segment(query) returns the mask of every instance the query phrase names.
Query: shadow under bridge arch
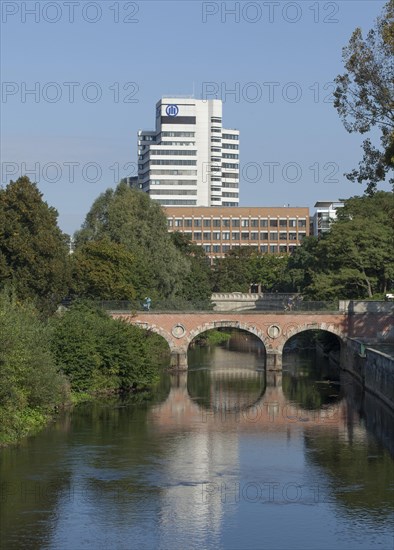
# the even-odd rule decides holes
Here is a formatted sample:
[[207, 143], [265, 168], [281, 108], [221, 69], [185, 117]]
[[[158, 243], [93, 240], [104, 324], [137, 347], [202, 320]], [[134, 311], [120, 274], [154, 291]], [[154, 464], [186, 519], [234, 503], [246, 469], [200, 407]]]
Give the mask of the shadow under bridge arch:
[[234, 320], [221, 320], [219, 321], [206, 322], [198, 326], [189, 332], [186, 344], [186, 351], [190, 350], [190, 345], [201, 335], [210, 331], [224, 329], [231, 329], [240, 333], [252, 335], [262, 344], [264, 359], [264, 363], [266, 363], [267, 356], [267, 352], [269, 348], [269, 343], [260, 329], [260, 328], [248, 323], [246, 323]]
[[325, 323], [315, 323], [312, 325], [308, 324], [295, 327], [291, 327], [291, 329], [287, 331], [286, 335], [278, 344], [278, 352], [282, 355], [285, 350], [289, 345], [291, 340], [295, 339], [296, 336], [307, 336], [308, 331], [312, 335], [320, 334], [335, 337], [335, 339], [338, 343], [339, 348], [341, 349], [344, 342], [345, 336], [339, 328], [333, 325]]

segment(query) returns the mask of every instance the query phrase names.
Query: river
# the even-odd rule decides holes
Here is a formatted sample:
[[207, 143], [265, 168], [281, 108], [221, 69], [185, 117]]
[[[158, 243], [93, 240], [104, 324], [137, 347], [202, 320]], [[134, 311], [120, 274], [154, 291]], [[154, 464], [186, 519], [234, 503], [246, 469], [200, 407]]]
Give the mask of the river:
[[394, 486], [393, 471], [393, 415], [379, 401], [361, 392], [354, 381], [313, 354], [288, 354], [284, 359], [283, 373], [265, 373], [263, 349], [253, 340], [232, 339], [226, 346], [198, 348], [189, 351], [189, 373], [174, 375], [164, 374], [152, 396], [82, 404], [59, 418], [44, 431], [0, 452], [0, 548], [5, 549], [214, 549], [311, 549], [316, 550], [393, 549]]

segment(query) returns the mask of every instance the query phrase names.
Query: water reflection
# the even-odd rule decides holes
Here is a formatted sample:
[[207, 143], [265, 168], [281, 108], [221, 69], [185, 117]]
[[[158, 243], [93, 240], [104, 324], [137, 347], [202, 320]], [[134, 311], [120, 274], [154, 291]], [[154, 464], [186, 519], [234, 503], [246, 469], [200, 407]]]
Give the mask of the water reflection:
[[[189, 371], [180, 375], [173, 375], [170, 393], [164, 402], [151, 409], [152, 420], [167, 430], [177, 428], [180, 424], [194, 428], [202, 428], [198, 423], [203, 422], [206, 429], [218, 431], [245, 430], [254, 430], [266, 426], [290, 429], [300, 423], [307, 424], [318, 424], [324, 427], [345, 426], [347, 422], [347, 408], [339, 387], [339, 370], [332, 371], [327, 363], [318, 368], [309, 355], [294, 361], [289, 361], [283, 374], [263, 371], [264, 357], [260, 354], [247, 354], [247, 362], [242, 352], [229, 351], [231, 340], [230, 345], [223, 347], [198, 348], [189, 353]], [[327, 374], [331, 374], [331, 380], [327, 380]], [[248, 347], [257, 345], [247, 342]]]
[[376, 405], [376, 400], [357, 391], [353, 382], [313, 356], [287, 357], [283, 373], [266, 373], [262, 368], [264, 353], [244, 353], [230, 342], [227, 347], [193, 350], [189, 357], [189, 372], [178, 375], [164, 374], [152, 397], [138, 396], [131, 401], [116, 401], [82, 405], [36, 437], [28, 439], [19, 447], [0, 451], [1, 513], [0, 547], [5, 548], [188, 548], [366, 548], [386, 548], [391, 542], [390, 516], [393, 512], [392, 460], [384, 446], [393, 434], [392, 414]]
[[326, 360], [313, 354], [305, 353], [289, 353], [285, 355], [283, 369], [283, 390], [288, 400], [297, 404], [301, 407], [308, 410], [315, 410], [325, 406], [331, 405], [343, 399], [342, 388], [340, 382], [340, 371], [339, 366], [332, 365]]

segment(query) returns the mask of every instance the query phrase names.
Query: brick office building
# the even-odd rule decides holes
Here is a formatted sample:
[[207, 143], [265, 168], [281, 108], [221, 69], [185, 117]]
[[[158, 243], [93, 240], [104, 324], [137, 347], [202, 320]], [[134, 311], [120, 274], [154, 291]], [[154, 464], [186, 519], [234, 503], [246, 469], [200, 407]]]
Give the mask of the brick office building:
[[203, 247], [208, 257], [212, 259], [223, 257], [232, 247], [249, 246], [261, 253], [282, 254], [291, 253], [309, 233], [309, 207], [189, 207], [165, 207], [169, 232], [177, 231], [190, 235], [192, 241]]

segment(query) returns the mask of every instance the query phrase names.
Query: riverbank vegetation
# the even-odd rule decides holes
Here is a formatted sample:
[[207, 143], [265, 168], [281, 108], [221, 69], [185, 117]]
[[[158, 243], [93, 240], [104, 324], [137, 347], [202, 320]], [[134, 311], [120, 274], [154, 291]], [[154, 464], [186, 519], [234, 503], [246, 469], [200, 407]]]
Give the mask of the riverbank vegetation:
[[96, 396], [138, 391], [151, 388], [159, 378], [160, 367], [168, 354], [168, 346], [160, 336], [111, 318], [96, 306], [88, 303], [76, 303], [67, 311], [55, 315], [48, 321], [43, 321], [38, 312], [31, 304], [21, 302], [6, 290], [0, 294], [0, 446], [15, 442], [45, 426], [59, 409]]
[[49, 326], [40, 319], [36, 310], [30, 305], [20, 302], [13, 296], [4, 291], [0, 295], [0, 445], [12, 442], [42, 427], [46, 423], [53, 413], [56, 407], [68, 401], [70, 394], [70, 388], [66, 377], [60, 371], [56, 365], [50, 347], [50, 333]]
[[101, 308], [84, 302], [77, 302], [71, 306], [69, 310], [53, 318], [51, 322], [52, 331], [51, 346], [56, 365], [67, 378], [73, 392], [108, 393], [125, 392], [148, 387], [158, 380], [159, 367], [168, 350], [168, 344], [159, 336], [126, 323], [109, 317]]
[[[57, 408], [93, 394], [132, 391], [151, 387], [157, 379], [160, 360], [168, 353], [168, 345], [158, 336], [110, 318], [97, 304], [103, 299], [129, 300], [138, 308], [145, 296], [151, 296], [153, 307], [193, 309], [209, 308], [211, 291], [247, 291], [251, 283], [261, 285], [264, 292], [298, 292], [308, 299], [371, 298], [394, 290], [394, 194], [389, 192], [377, 192], [371, 196], [354, 197], [346, 201], [330, 231], [320, 238], [308, 237], [292, 255], [277, 256], [263, 255], [249, 247], [234, 248], [211, 268], [202, 248], [190, 242], [185, 235], [168, 233], [165, 212], [146, 195], [122, 184], [100, 196], [93, 205], [80, 232], [76, 234], [75, 254], [69, 254], [66, 237], [57, 226], [57, 212], [45, 203], [36, 185], [24, 176], [0, 191], [0, 327], [0, 444], [14, 441], [45, 424]], [[62, 313], [55, 313], [61, 300], [70, 297], [72, 306]], [[226, 335], [213, 333], [204, 343], [221, 343]]]

